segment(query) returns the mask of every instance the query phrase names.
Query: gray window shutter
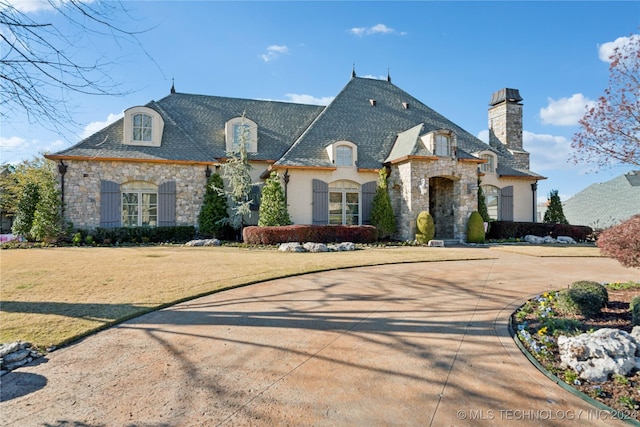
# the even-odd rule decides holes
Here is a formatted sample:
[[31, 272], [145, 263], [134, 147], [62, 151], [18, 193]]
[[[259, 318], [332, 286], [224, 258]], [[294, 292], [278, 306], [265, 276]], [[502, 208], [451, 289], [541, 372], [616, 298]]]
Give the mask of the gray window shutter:
[[121, 200], [120, 191], [120, 186], [116, 182], [101, 180], [100, 223], [100, 227], [111, 228], [119, 227], [121, 224], [121, 213], [120, 204]]
[[500, 220], [505, 221], [513, 221], [513, 213], [514, 209], [513, 202], [513, 186], [508, 186], [501, 189], [500, 206], [500, 210], [501, 214], [500, 216]]
[[313, 188], [312, 207], [312, 220], [313, 224], [329, 224], [329, 208], [328, 204], [329, 200], [328, 191], [328, 184], [325, 182], [320, 180], [314, 179], [312, 183]]
[[377, 188], [377, 181], [371, 181], [362, 185], [362, 224], [367, 225], [371, 225], [371, 215], [373, 199], [374, 199]]
[[158, 226], [176, 226], [176, 185], [175, 181], [169, 181], [162, 184], [158, 187]]

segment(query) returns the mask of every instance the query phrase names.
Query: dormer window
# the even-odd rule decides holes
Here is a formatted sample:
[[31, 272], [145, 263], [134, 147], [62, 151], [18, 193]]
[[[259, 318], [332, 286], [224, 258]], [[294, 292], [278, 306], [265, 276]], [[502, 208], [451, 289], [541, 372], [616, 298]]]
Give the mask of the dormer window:
[[148, 107], [134, 107], [125, 110], [124, 125], [124, 134], [123, 143], [129, 145], [150, 146], [159, 147], [161, 144], [164, 125], [164, 121], [158, 112]]
[[247, 153], [257, 153], [258, 149], [257, 140], [257, 124], [253, 121], [245, 117], [237, 117], [228, 121], [225, 125], [226, 151], [230, 152], [239, 150], [240, 144], [244, 142]]
[[491, 154], [483, 154], [482, 156], [481, 154], [481, 159], [486, 160], [486, 163], [481, 164], [480, 167], [481, 171], [487, 173], [495, 173], [495, 159], [493, 155]]
[[425, 145], [435, 156], [442, 157], [452, 157], [455, 155], [456, 139], [455, 135], [452, 131], [446, 130], [438, 130], [425, 135], [421, 138]]
[[342, 167], [350, 167], [354, 166], [357, 160], [357, 146], [351, 142], [347, 141], [339, 141], [329, 145], [326, 149], [330, 160], [335, 166]]
[[151, 116], [143, 113], [139, 113], [132, 116], [132, 130], [133, 134], [132, 138], [134, 142], [148, 142], [152, 141], [152, 124], [153, 120]]

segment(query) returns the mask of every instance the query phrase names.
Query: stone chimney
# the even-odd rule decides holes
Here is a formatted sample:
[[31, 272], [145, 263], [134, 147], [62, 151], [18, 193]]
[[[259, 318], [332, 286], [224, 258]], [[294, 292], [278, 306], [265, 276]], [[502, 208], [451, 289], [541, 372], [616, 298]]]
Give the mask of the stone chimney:
[[505, 146], [514, 156], [519, 166], [525, 169], [529, 169], [529, 153], [524, 150], [523, 145], [523, 121], [522, 106], [521, 102], [523, 99], [520, 95], [518, 89], [505, 88], [493, 93], [491, 98], [489, 110], [488, 109], [489, 143], [492, 146], [497, 147], [501, 144]]

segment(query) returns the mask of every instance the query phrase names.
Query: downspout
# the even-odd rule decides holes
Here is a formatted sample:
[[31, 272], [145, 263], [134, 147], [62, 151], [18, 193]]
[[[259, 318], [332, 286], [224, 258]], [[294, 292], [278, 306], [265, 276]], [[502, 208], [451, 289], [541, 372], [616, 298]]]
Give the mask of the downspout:
[[531, 183], [532, 195], [532, 218], [533, 216], [532, 222], [537, 222], [537, 209], [536, 202], [537, 196], [536, 198], [537, 185], [537, 181], [533, 183]]
[[65, 208], [65, 182], [64, 178], [67, 170], [67, 165], [64, 164], [62, 160], [61, 159], [58, 165], [58, 170], [61, 176], [61, 212], [62, 218], [64, 218]]

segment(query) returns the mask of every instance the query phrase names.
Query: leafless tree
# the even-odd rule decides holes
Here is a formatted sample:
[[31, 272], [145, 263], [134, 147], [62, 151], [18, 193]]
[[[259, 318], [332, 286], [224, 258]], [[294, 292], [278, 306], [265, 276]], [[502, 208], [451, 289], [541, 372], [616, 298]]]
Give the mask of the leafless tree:
[[122, 95], [129, 93], [131, 89], [123, 89], [121, 83], [113, 79], [110, 72], [116, 63], [116, 59], [105, 57], [98, 43], [113, 43], [121, 47], [126, 44], [133, 44], [145, 55], [149, 57], [137, 38], [140, 33], [126, 28], [134, 19], [122, 3], [117, 1], [47, 0], [43, 2], [47, 9], [46, 13], [29, 13], [21, 11], [18, 3], [7, 0], [0, 0], [0, 120], [11, 120], [19, 115], [26, 114], [28, 121], [56, 131], [67, 130], [74, 124], [70, 104], [72, 94], [107, 95]]

